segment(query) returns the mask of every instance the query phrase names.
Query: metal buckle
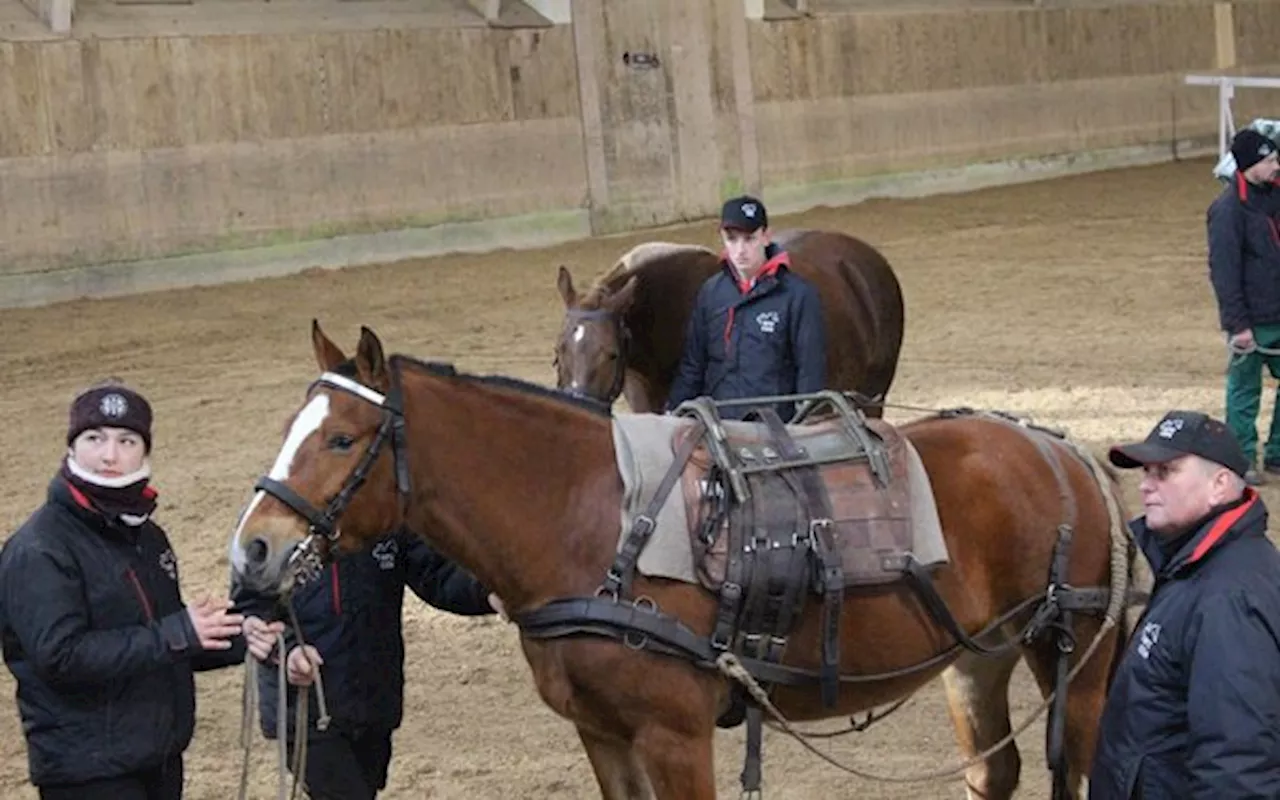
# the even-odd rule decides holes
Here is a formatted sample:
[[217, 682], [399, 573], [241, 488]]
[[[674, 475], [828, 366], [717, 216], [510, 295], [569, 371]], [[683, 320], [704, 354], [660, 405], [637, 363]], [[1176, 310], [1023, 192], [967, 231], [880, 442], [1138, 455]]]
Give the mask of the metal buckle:
[[656, 528], [656, 521], [647, 515], [642, 514], [634, 518], [631, 534], [647, 537], [653, 533]]

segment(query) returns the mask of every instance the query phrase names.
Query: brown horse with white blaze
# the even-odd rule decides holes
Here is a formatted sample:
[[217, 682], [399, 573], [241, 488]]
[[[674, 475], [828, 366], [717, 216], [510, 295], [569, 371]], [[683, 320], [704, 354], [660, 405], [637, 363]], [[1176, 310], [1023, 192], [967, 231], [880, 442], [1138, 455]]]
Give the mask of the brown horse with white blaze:
[[[700, 286], [721, 268], [721, 257], [707, 248], [650, 241], [630, 250], [588, 290], [579, 294], [567, 269], [560, 267], [557, 285], [566, 310], [554, 352], [559, 389], [610, 403], [621, 395], [635, 412], [662, 412], [679, 365], [688, 321]], [[792, 271], [815, 285], [821, 300], [827, 351], [827, 386], [874, 398], [886, 396], [895, 375], [904, 333], [904, 304], [900, 285], [887, 259], [870, 244], [837, 231], [783, 230], [772, 237], [789, 255]], [[870, 417], [881, 417], [881, 407], [869, 404], [864, 410]]]
[[[285, 592], [310, 558], [363, 547], [386, 531], [404, 524], [467, 569], [499, 596], [514, 619], [563, 597], [592, 597], [616, 553], [623, 488], [613, 449], [610, 416], [597, 407], [512, 378], [463, 376], [447, 366], [385, 355], [376, 335], [364, 328], [355, 357], [358, 382], [330, 373], [345, 357], [316, 325], [312, 337], [321, 375], [292, 421], [280, 454], [239, 523], [233, 544], [233, 567], [247, 585], [268, 592]], [[1057, 529], [1070, 520], [1075, 532], [1066, 578], [1074, 586], [1112, 586], [1117, 492], [1070, 447], [999, 419], [959, 416], [927, 419], [903, 426], [931, 480], [951, 561], [935, 575], [936, 588], [962, 629], [973, 634], [1010, 609], [1044, 594]], [[716, 796], [712, 739], [731, 688], [723, 676], [679, 658], [631, 649], [616, 640], [590, 637], [545, 639], [522, 636], [523, 649], [543, 701], [576, 726], [605, 800], [710, 800]], [[898, 699], [942, 673], [961, 750], [974, 756], [1009, 734], [1008, 681], [1017, 662], [1024, 656], [1044, 693], [1050, 692], [1056, 662], [1053, 643], [1033, 640], [992, 659], [964, 653], [897, 680], [842, 683], [835, 707], [823, 707], [816, 687], [776, 686], [771, 699], [793, 721], [845, 716]], [[924, 662], [954, 644], [907, 587], [895, 585], [845, 596], [840, 632], [840, 668], [843, 675], [878, 674]], [[1117, 630], [1105, 630], [1100, 646], [1072, 683], [1066, 713], [1066, 753], [1074, 792], [1090, 767], [1099, 716], [1117, 647]], [[702, 637], [709, 634], [716, 612], [715, 598], [697, 585], [637, 576], [633, 588]], [[970, 797], [1010, 798], [1019, 780], [1020, 758], [1012, 742], [966, 772]], [[793, 628], [784, 663], [816, 670], [821, 648], [819, 609], [811, 605]], [[1103, 627], [1099, 618], [1076, 613], [1073, 622], [1076, 639], [1086, 643]], [[1026, 619], [1017, 618], [1001, 631], [1010, 636]]]

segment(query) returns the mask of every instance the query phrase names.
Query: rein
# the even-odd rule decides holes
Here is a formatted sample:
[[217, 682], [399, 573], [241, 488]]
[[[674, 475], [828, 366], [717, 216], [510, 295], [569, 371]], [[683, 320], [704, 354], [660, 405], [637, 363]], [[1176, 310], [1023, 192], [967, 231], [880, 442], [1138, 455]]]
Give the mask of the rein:
[[[288, 646], [283, 635], [277, 638], [277, 695], [276, 718], [278, 787], [277, 800], [296, 800], [305, 777], [307, 755], [309, 703], [308, 686], [298, 687], [295, 710], [293, 755], [288, 752], [287, 702], [288, 698], [287, 661]], [[247, 800], [254, 720], [257, 715], [257, 672], [259, 665], [252, 653], [246, 651], [242, 701], [241, 745], [242, 755], [238, 800]], [[317, 729], [322, 732], [328, 729], [330, 721], [320, 666], [313, 663], [319, 716], [316, 722]], [[291, 624], [298, 641], [297, 647], [306, 647], [306, 642], [291, 602], [286, 598]], [[286, 777], [292, 774], [292, 784]]]

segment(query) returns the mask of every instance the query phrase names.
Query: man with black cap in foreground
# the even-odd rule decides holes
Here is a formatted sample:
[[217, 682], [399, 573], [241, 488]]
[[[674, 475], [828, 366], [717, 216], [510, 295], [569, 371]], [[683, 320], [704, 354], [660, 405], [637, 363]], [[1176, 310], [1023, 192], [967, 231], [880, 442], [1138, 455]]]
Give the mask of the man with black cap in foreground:
[[194, 672], [239, 663], [246, 652], [240, 617], [226, 600], [203, 599], [187, 605], [181, 597], [177, 559], [164, 531], [152, 519], [158, 496], [151, 484], [152, 409], [142, 394], [109, 380], [81, 392], [72, 402], [66, 439], [67, 453], [49, 487], [46, 502], [6, 541], [0, 555], [0, 631], [4, 660], [17, 682], [17, 701], [27, 745], [30, 776], [43, 800], [178, 800], [183, 791], [183, 753], [191, 740], [195, 722]]
[[[1258, 438], [1256, 424], [1261, 402], [1262, 365], [1264, 361], [1273, 377], [1280, 378], [1280, 356], [1259, 354], [1257, 348], [1272, 350], [1280, 348], [1280, 227], [1276, 216], [1280, 209], [1280, 193], [1273, 184], [1280, 169], [1275, 142], [1248, 127], [1235, 134], [1231, 149], [1238, 168], [1234, 178], [1207, 210], [1209, 272], [1219, 309], [1220, 325], [1227, 335], [1232, 354], [1226, 381], [1226, 422], [1239, 441], [1250, 466], [1245, 479], [1255, 486], [1261, 479], [1255, 468]], [[1280, 474], [1280, 415], [1274, 415], [1263, 455], [1263, 468], [1267, 473]]]
[[1129, 525], [1155, 576], [1151, 600], [1117, 668], [1102, 716], [1088, 794], [1093, 800], [1280, 798], [1280, 554], [1266, 537], [1267, 511], [1256, 491], [1245, 484], [1244, 476], [1250, 465], [1231, 431], [1221, 422], [1194, 411], [1170, 411], [1142, 442], [1112, 447], [1109, 460], [1118, 467], [1144, 469], [1140, 490], [1145, 514]]
[[[683, 357], [667, 401], [667, 411], [700, 395], [722, 400], [816, 392], [826, 387], [826, 344], [821, 302], [814, 286], [790, 271], [788, 254], [770, 240], [765, 204], [753, 197], [743, 196], [730, 199], [722, 207], [720, 233], [724, 248], [720, 272], [708, 279], [699, 290], [685, 333]], [[752, 410], [747, 405], [723, 409], [722, 417], [741, 418]], [[785, 423], [796, 412], [791, 404], [781, 404], [775, 409]]]

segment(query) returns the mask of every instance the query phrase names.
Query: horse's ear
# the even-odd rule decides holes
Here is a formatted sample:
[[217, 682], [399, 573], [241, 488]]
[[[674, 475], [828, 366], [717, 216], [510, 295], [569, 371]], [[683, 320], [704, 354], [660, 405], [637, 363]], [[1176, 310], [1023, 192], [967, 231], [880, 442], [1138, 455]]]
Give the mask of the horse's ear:
[[639, 276], [632, 275], [619, 290], [608, 296], [603, 305], [611, 312], [615, 314], [625, 314], [633, 303], [637, 289]]
[[382, 345], [376, 334], [369, 327], [362, 326], [355, 361], [358, 375], [362, 383], [373, 388], [385, 389], [388, 384], [384, 354]]
[[323, 372], [332, 371], [347, 358], [342, 352], [323, 332], [317, 319], [313, 318], [312, 331], [313, 348], [318, 367]]
[[572, 276], [566, 267], [562, 265], [558, 269], [557, 286], [566, 307], [572, 307], [577, 303], [578, 296], [573, 284]]

